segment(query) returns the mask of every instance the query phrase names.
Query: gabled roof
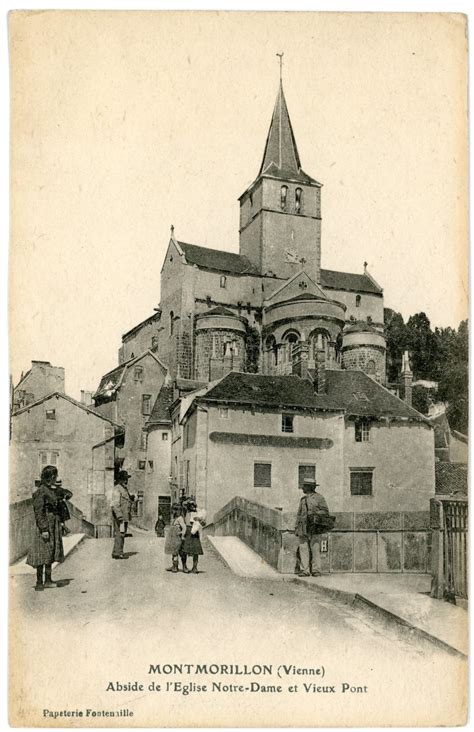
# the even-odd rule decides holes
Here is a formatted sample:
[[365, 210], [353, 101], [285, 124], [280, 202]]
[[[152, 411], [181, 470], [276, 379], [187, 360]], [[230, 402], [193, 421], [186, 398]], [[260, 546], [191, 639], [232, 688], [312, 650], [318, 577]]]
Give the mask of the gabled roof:
[[170, 424], [171, 422], [170, 411], [169, 410], [173, 402], [173, 389], [172, 385], [163, 385], [158, 395], [149, 418], [146, 423], [146, 426], [149, 426], [161, 424]]
[[199, 401], [278, 408], [294, 408], [309, 409], [313, 411], [326, 410], [343, 412], [348, 416], [411, 420], [420, 421], [430, 425], [426, 418], [361, 371], [341, 370], [326, 370], [326, 381], [327, 387], [325, 393], [317, 393], [312, 383], [295, 375], [279, 376], [269, 376], [236, 372], [229, 373], [199, 397]]
[[226, 251], [212, 249], [192, 244], [182, 242], [178, 242], [183, 251], [187, 264], [193, 264], [200, 268], [222, 272], [241, 275], [245, 274], [258, 275], [258, 271], [246, 256]]
[[468, 489], [468, 470], [467, 465], [458, 463], [438, 462], [435, 465], [435, 490], [436, 494], [450, 495], [457, 494], [463, 494], [467, 495]]
[[237, 318], [237, 315], [227, 308], [220, 306], [216, 306], [216, 307], [200, 313], [195, 318], [206, 317], [212, 315], [219, 315]]
[[376, 285], [373, 279], [366, 274], [360, 274], [340, 272], [331, 270], [321, 269], [320, 276], [320, 284], [325, 288], [340, 290], [347, 290], [357, 292], [364, 292], [376, 294], [382, 294], [382, 289]]
[[[275, 289], [265, 300], [265, 306], [268, 307], [274, 304], [287, 301], [291, 299], [295, 299], [302, 294], [307, 298], [312, 295], [319, 299], [323, 299], [328, 300], [327, 296], [321, 288], [308, 274], [303, 268]], [[307, 288], [302, 292], [300, 284]]]
[[321, 185], [302, 170], [298, 150], [289, 115], [282, 84], [280, 83], [277, 97], [267, 138], [263, 158], [258, 177], [266, 175], [283, 180], [293, 180], [305, 183]]
[[15, 412], [12, 416], [14, 417], [30, 410], [55, 397], [63, 399], [68, 402], [94, 416], [105, 421], [122, 430], [124, 429], [122, 425], [100, 414], [91, 407], [87, 406], [67, 395], [60, 392], [53, 392], [26, 406]]
[[93, 396], [94, 399], [101, 399], [102, 402], [112, 398], [114, 394], [121, 386], [126, 370], [148, 355], [152, 357], [163, 370], [167, 371], [166, 367], [156, 355], [151, 350], [147, 350], [137, 356], [131, 358], [113, 369], [102, 376], [99, 386]]

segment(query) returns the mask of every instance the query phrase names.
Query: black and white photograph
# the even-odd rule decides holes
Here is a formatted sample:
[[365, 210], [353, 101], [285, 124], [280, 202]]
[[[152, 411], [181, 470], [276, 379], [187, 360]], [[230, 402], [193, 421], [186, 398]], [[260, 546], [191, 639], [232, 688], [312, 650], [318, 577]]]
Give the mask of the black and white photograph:
[[456, 13], [408, 13], [24, 10], [9, 13], [10, 125], [9, 374], [9, 719], [11, 726], [36, 728], [460, 726], [466, 723], [468, 690], [468, 154], [467, 17]]

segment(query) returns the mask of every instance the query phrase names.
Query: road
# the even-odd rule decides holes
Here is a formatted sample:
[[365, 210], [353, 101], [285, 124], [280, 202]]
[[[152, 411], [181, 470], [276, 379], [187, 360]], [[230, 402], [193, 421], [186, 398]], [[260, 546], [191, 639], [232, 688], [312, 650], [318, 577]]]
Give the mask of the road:
[[[22, 575], [12, 579], [11, 610], [17, 640], [10, 673], [19, 692], [31, 700], [31, 689], [41, 680], [41, 697], [30, 703], [20, 721], [35, 719], [42, 708], [84, 707], [130, 708], [140, 719], [140, 724], [196, 724], [196, 713], [203, 724], [260, 725], [294, 724], [296, 713], [299, 725], [344, 724], [404, 724], [413, 720], [413, 709], [421, 708], [415, 719], [421, 724], [448, 723], [452, 720], [444, 700], [451, 694], [452, 709], [462, 697], [461, 680], [465, 664], [441, 651], [424, 649], [383, 632], [345, 605], [319, 599], [305, 587], [290, 582], [253, 580], [235, 576], [207, 546], [198, 575], [166, 572], [171, 561], [164, 554], [164, 540], [138, 532], [126, 542], [127, 560], [111, 560], [111, 540], [85, 540], [56, 572], [55, 578], [63, 581], [62, 588], [34, 593], [34, 575]], [[324, 678], [291, 673], [284, 681], [284, 694], [221, 695], [216, 697], [192, 691], [184, 697], [179, 688], [166, 695], [125, 691], [106, 690], [111, 684], [180, 682], [201, 684], [216, 681], [234, 683], [235, 677], [208, 678], [192, 675], [165, 677], [148, 674], [151, 665], [169, 664], [271, 665], [324, 670]], [[264, 685], [281, 683], [273, 673], [271, 678], [250, 678]], [[335, 688], [335, 692], [314, 691], [302, 682]], [[287, 693], [290, 684], [299, 684], [297, 692]], [[343, 684], [360, 691], [342, 691]], [[130, 721], [120, 719], [113, 724], [128, 725]], [[97, 726], [108, 721], [94, 720]]]

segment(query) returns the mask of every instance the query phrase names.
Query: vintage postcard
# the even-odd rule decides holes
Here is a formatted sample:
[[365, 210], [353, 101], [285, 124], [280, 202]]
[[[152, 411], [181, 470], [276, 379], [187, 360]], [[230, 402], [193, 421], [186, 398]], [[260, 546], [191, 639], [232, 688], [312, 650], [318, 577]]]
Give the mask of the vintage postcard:
[[467, 19], [461, 14], [105, 11], [13, 11], [9, 17], [11, 96], [9, 722], [19, 727], [260, 727], [449, 726], [465, 724], [467, 713], [468, 366]]

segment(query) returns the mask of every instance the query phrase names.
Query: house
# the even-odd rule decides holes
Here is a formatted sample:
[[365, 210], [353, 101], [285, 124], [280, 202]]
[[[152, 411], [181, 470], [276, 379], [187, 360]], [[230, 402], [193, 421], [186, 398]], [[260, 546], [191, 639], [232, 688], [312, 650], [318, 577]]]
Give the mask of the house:
[[171, 460], [171, 423], [170, 408], [174, 399], [174, 388], [170, 385], [164, 383], [155, 402], [150, 416], [145, 425], [147, 437], [147, 461], [153, 465], [153, 470], [146, 471], [143, 507], [143, 522], [145, 527], [153, 529], [159, 513], [161, 513], [166, 523], [170, 521], [171, 493], [170, 482]]
[[19, 382], [13, 390], [12, 412], [15, 412], [24, 407], [54, 392], [65, 393], [65, 373], [63, 367], [55, 367], [48, 361], [41, 361], [35, 360], [31, 362], [31, 368], [24, 374], [22, 374]]
[[435, 453], [437, 461], [461, 464], [467, 465], [469, 452], [468, 437], [450, 427], [446, 411], [445, 405], [441, 405], [429, 418], [434, 428], [435, 436]]
[[117, 423], [61, 392], [54, 392], [16, 411], [12, 416], [12, 433], [10, 459], [10, 504], [30, 498], [43, 468], [47, 465], [56, 465], [64, 486], [73, 491], [73, 504], [82, 511], [86, 519], [96, 526], [111, 526], [110, 499], [113, 486], [115, 451], [117, 446], [123, 438], [123, 427]]
[[124, 468], [132, 475], [129, 484], [130, 491], [138, 498], [137, 518], [140, 522], [143, 518], [143, 499], [145, 491], [145, 477], [155, 471], [155, 459], [147, 457], [147, 436], [146, 424], [152, 412], [153, 407], [167, 374], [167, 369], [154, 352], [148, 350], [124, 362], [103, 376], [94, 395], [95, 411], [113, 421], [125, 426], [125, 439], [122, 447], [116, 451], [116, 468]]

